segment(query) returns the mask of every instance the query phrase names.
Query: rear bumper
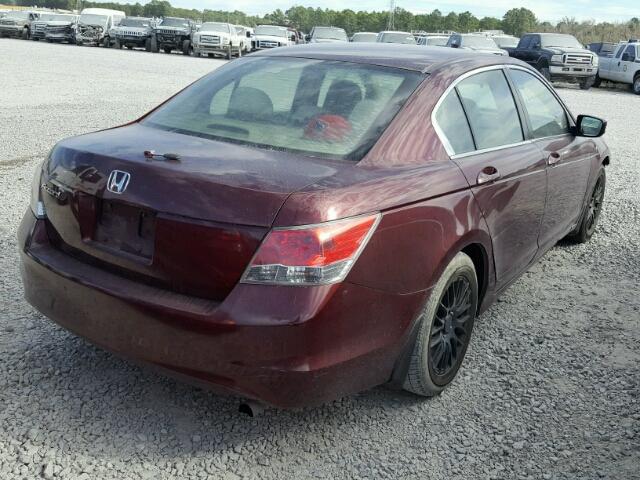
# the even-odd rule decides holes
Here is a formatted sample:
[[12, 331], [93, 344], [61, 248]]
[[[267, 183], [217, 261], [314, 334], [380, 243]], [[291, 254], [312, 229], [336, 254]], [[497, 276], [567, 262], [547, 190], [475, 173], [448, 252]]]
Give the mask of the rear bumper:
[[387, 382], [391, 377], [396, 361], [407, 342], [411, 324], [424, 301], [425, 292], [408, 295], [389, 294], [347, 283], [311, 288], [247, 285], [240, 284], [220, 303], [185, 296], [143, 285], [83, 263], [57, 250], [49, 243], [42, 219], [37, 222], [29, 210], [22, 222], [19, 233], [22, 275], [26, 299], [41, 312], [60, 325], [99, 346], [123, 356], [155, 366], [180, 377], [184, 377], [222, 392], [230, 392], [280, 407], [295, 407], [322, 403]]

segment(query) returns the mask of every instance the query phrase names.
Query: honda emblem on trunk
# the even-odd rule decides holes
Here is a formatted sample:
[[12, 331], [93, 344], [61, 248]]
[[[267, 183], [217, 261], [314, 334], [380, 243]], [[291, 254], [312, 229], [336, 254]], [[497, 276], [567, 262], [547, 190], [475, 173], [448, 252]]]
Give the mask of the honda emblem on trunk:
[[113, 170], [110, 174], [108, 179], [107, 186], [107, 190], [113, 193], [118, 194], [122, 194], [126, 189], [129, 183], [131, 176], [128, 172], [117, 170]]

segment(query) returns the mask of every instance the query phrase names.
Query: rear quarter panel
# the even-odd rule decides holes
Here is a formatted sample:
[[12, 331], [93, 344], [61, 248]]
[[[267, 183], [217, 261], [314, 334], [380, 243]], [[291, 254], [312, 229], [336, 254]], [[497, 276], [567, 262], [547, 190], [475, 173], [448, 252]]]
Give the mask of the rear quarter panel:
[[451, 161], [431, 124], [431, 111], [452, 80], [476, 64], [467, 61], [454, 61], [430, 75], [419, 87], [364, 159], [351, 167], [291, 195], [279, 213], [273, 226], [306, 225], [373, 212], [382, 212], [381, 222], [346, 280], [367, 287], [400, 294], [408, 294], [427, 290], [433, 286], [450, 260], [467, 245], [474, 243], [481, 244], [487, 258], [486, 276], [493, 286], [492, 248], [487, 226], [464, 176], [458, 167]]

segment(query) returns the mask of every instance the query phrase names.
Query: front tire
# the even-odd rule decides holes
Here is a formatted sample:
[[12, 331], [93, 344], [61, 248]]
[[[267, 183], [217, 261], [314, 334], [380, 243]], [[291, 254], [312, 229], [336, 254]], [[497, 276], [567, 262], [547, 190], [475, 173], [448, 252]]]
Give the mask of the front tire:
[[599, 218], [601, 214], [603, 205], [606, 185], [606, 173], [604, 167], [600, 167], [600, 169], [596, 183], [592, 191], [587, 205], [580, 222], [574, 231], [569, 234], [567, 238], [574, 243], [585, 243], [589, 241], [595, 232]]
[[102, 44], [103, 47], [106, 48], [110, 48], [111, 46], [110, 40], [109, 37], [104, 37]]
[[183, 55], [190, 55], [191, 45], [191, 44], [190, 40], [184, 40], [182, 44], [182, 51]]
[[640, 75], [637, 75], [634, 80], [632, 87], [633, 91], [636, 95], [640, 95]]
[[598, 88], [601, 86], [602, 82], [602, 80], [601, 78], [597, 73], [594, 81], [593, 86], [593, 87]]
[[30, 32], [28, 28], [24, 28], [22, 32], [21, 37], [23, 40], [27, 40], [30, 39]]
[[548, 66], [544, 66], [540, 68], [539, 67], [539, 71], [542, 76], [549, 82], [551, 82], [551, 75], [550, 70]]
[[227, 51], [225, 57], [227, 60], [231, 60], [232, 58], [232, 47], [230, 43], [228, 47], [227, 46]]
[[404, 389], [422, 396], [434, 396], [442, 392], [454, 379], [461, 365], [470, 341], [478, 305], [478, 284], [474, 265], [470, 257], [460, 251], [447, 267], [436, 284], [418, 320], [420, 324], [415, 344], [411, 356], [407, 373], [403, 383]]
[[581, 90], [589, 90], [594, 84], [596, 79], [588, 78], [587, 79], [581, 80], [579, 84]]

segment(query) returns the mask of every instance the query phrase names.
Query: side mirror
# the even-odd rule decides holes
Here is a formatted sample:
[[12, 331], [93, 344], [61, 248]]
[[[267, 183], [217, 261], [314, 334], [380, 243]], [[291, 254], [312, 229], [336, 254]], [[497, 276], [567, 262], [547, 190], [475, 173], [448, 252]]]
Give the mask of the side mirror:
[[246, 37], [249, 38], [251, 38], [251, 32], [249, 31], [246, 32]]
[[577, 136], [587, 137], [591, 138], [600, 137], [606, 132], [607, 122], [599, 118], [585, 115], [579, 115], [576, 124], [576, 132]]

